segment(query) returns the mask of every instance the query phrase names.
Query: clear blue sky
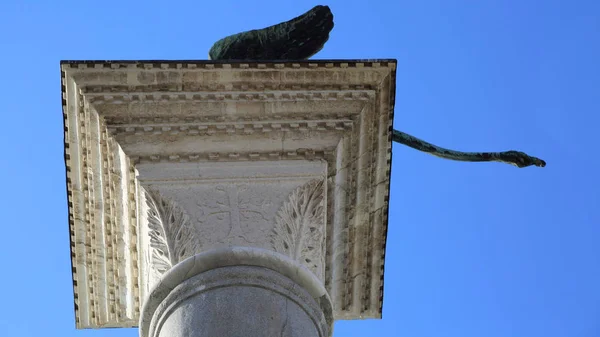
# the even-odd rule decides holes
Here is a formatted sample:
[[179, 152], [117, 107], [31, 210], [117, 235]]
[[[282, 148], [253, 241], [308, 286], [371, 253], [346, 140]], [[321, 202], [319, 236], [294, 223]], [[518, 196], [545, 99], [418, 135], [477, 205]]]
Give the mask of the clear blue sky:
[[[548, 167], [519, 169], [499, 163], [459, 163], [440, 159], [394, 144], [383, 320], [336, 322], [334, 336], [482, 337], [600, 337], [600, 142], [597, 137], [600, 111], [600, 0], [374, 1], [333, 0], [328, 2], [335, 16], [335, 26], [328, 44], [315, 58], [398, 58], [395, 127], [440, 145], [462, 150], [491, 151], [518, 149], [547, 160]], [[137, 329], [75, 331], [65, 185], [59, 59], [206, 59], [211, 43], [226, 35], [287, 20], [318, 4], [312, 1], [65, 1], [3, 0], [0, 5], [0, 61], [2, 71], [0, 110], [4, 127], [0, 139], [4, 147], [0, 172], [3, 243], [0, 248], [3, 265], [0, 286], [4, 297], [0, 310], [0, 336], [137, 336]]]

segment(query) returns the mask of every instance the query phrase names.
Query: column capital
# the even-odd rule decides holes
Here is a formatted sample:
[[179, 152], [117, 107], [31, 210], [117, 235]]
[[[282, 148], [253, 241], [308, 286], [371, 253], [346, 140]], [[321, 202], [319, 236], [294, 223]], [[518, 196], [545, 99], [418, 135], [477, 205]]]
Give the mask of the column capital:
[[60, 63], [65, 133], [65, 153], [76, 323], [78, 328], [137, 327], [142, 309], [153, 301], [151, 294], [166, 277], [188, 263], [190, 257], [234, 247], [263, 250], [286, 256], [318, 280], [330, 300], [333, 319], [381, 318], [383, 296], [383, 270], [387, 223], [396, 60], [310, 60], [283, 62], [149, 61], [68, 61]]

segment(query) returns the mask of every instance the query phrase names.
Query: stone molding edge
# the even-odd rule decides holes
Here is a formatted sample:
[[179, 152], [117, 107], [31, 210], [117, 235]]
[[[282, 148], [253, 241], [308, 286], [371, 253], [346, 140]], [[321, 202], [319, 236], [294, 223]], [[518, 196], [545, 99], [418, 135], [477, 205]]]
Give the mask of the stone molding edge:
[[333, 150], [302, 149], [301, 151], [280, 151], [258, 152], [222, 152], [200, 153], [176, 153], [168, 156], [162, 155], [132, 156], [130, 159], [133, 163], [138, 164], [142, 163], [173, 162], [185, 163], [188, 162], [219, 162], [226, 161], [230, 162], [239, 161], [279, 160], [285, 159], [296, 160], [300, 159], [309, 160], [325, 160], [329, 162], [333, 162], [334, 152]]
[[78, 69], [84, 69], [88, 68], [101, 69], [105, 68], [116, 69], [122, 68], [155, 69], [229, 69], [282, 69], [289, 68], [293, 69], [302, 68], [340, 68], [387, 67], [396, 68], [397, 60], [393, 59], [334, 59], [330, 60], [299, 60], [277, 61], [262, 62], [234, 61], [194, 60], [115, 60], [111, 61], [103, 60], [63, 60], [60, 62], [61, 66]]
[[[64, 134], [64, 158], [66, 170], [66, 183], [70, 240], [70, 249], [73, 284], [75, 324], [78, 329], [92, 327], [132, 327], [131, 318], [139, 316], [140, 299], [138, 280], [135, 276], [139, 274], [137, 256], [137, 191], [138, 187], [133, 164], [108, 133], [106, 126], [98, 115], [84, 106], [77, 84], [61, 68], [61, 84]], [[105, 222], [100, 226], [93, 220], [95, 215], [92, 209], [95, 202], [104, 206], [103, 212], [98, 212], [97, 217], [118, 214], [118, 216]], [[111, 278], [119, 272], [125, 282], [112, 282]], [[95, 275], [89, 274], [85, 265], [102, 272]], [[102, 168], [96, 171], [102, 179], [95, 178], [89, 171], [95, 168]], [[85, 244], [77, 244], [77, 240], [85, 240]], [[101, 231], [105, 231], [100, 235], [95, 235]]]
[[197, 254], [181, 262], [166, 272], [156, 286], [149, 292], [140, 315], [139, 330], [141, 337], [149, 336], [152, 319], [159, 306], [176, 287], [183, 282], [199, 274], [216, 268], [236, 266], [250, 266], [263, 267], [279, 273], [294, 281], [311, 295], [324, 313], [327, 324], [332, 331], [333, 325], [333, 309], [331, 300], [322, 282], [304, 266], [286, 256], [266, 249], [243, 247], [227, 247], [213, 250]]
[[[126, 88], [121, 91], [115, 91], [120, 88], [113, 86], [106, 88], [95, 86], [82, 88], [82, 92], [86, 98], [86, 102], [90, 104], [124, 104], [154, 102], [174, 102], [178, 103], [201, 100], [205, 102], [225, 102], [252, 101], [267, 102], [275, 100], [282, 101], [293, 101], [352, 100], [368, 101], [375, 95], [375, 90], [370, 88], [366, 89], [362, 86], [353, 86], [347, 85], [334, 88], [329, 86], [325, 87], [314, 85], [303, 87], [299, 85], [291, 85], [292, 92], [281, 90], [281, 85], [274, 84], [270, 87], [263, 84], [255, 85], [244, 84], [231, 88], [242, 90], [242, 92], [233, 90], [229, 92], [214, 93], [209, 91], [199, 92], [192, 91], [182, 92], [146, 91], [132, 92]], [[261, 92], [243, 92], [249, 89], [262, 90]], [[320, 89], [324, 91], [311, 92]]]
[[141, 337], [157, 337], [161, 335], [164, 324], [177, 308], [190, 299], [201, 294], [228, 287], [246, 287], [259, 288], [276, 293], [298, 305], [307, 315], [314, 325], [320, 337], [327, 337], [331, 336], [333, 325], [327, 321], [325, 314], [319, 305], [306, 290], [297, 286], [293, 280], [269, 268], [243, 265], [215, 268], [189, 278], [174, 288], [158, 306], [152, 317], [148, 331], [149, 335]]

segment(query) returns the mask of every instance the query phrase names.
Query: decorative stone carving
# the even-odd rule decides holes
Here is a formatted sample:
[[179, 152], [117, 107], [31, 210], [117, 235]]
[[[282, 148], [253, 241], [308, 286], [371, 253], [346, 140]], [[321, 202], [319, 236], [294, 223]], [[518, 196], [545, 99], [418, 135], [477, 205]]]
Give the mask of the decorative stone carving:
[[[250, 163], [237, 162], [219, 163], [212, 162], [177, 164], [166, 162], [158, 164], [139, 164], [142, 184], [149, 190], [154, 191], [148, 202], [148, 232], [151, 237], [150, 246], [154, 245], [156, 228], [162, 229], [163, 225], [157, 219], [154, 200], [163, 200], [165, 212], [171, 212], [176, 216], [164, 215], [185, 226], [193, 231], [186, 243], [194, 243], [192, 252], [188, 248], [186, 255], [191, 255], [222, 247], [234, 246], [273, 249], [296, 260], [324, 281], [325, 261], [325, 180], [326, 166], [322, 160], [296, 160], [283, 163], [275, 161], [261, 161]], [[275, 248], [278, 244], [274, 232], [285, 230], [285, 225], [295, 232], [280, 247], [289, 244], [291, 249]], [[292, 210], [305, 207], [303, 219], [293, 219]], [[160, 261], [163, 254], [154, 249], [152, 259]], [[161, 273], [173, 266], [168, 263], [162, 263]]]
[[162, 274], [172, 267], [186, 258], [194, 255], [197, 251], [198, 244], [195, 232], [189, 223], [189, 216], [173, 202], [165, 199], [156, 191], [146, 191], [146, 200], [148, 207], [148, 224], [150, 231], [150, 244], [152, 249], [151, 258], [152, 265], [158, 273]]
[[271, 242], [275, 251], [282, 253], [308, 266], [320, 279], [324, 279], [319, 267], [324, 265], [325, 238], [324, 231], [325, 218], [324, 208], [325, 194], [323, 180], [311, 180], [303, 186], [296, 188], [278, 211], [275, 222], [275, 226], [271, 235]]
[[[297, 62], [211, 62], [201, 61], [125, 62], [77, 61], [61, 63], [69, 217], [77, 328], [137, 326], [141, 308], [155, 285], [187, 256], [240, 246], [283, 253], [318, 280], [331, 298], [334, 319], [378, 318], [381, 314], [383, 282], [383, 262], [387, 224], [392, 123], [395, 85], [395, 61], [312, 61]], [[297, 218], [297, 205], [308, 206], [308, 217]]]
[[224, 183], [211, 186], [213, 188], [205, 188], [198, 194], [195, 202], [197, 206], [196, 218], [198, 231], [203, 236], [211, 238], [210, 243], [204, 249], [218, 245], [228, 245], [251, 246], [260, 244], [271, 225], [272, 215], [277, 198], [277, 190], [269, 189], [270, 185], [264, 186], [246, 183]]

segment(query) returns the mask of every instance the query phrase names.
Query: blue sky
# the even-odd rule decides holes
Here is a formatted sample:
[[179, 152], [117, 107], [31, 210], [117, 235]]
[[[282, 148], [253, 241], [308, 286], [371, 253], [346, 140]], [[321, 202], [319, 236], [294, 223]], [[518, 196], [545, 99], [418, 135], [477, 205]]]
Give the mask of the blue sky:
[[[315, 57], [325, 59], [398, 58], [395, 128], [452, 149], [482, 151], [521, 150], [547, 160], [548, 167], [519, 169], [499, 163], [459, 163], [440, 159], [394, 144], [383, 320], [336, 322], [334, 336], [496, 337], [596, 337], [600, 336], [600, 168], [598, 130], [600, 107], [600, 2], [592, 0], [370, 1], [332, 0], [327, 3], [334, 13], [336, 25], [325, 48]], [[137, 329], [75, 330], [74, 322], [63, 154], [59, 59], [205, 59], [212, 43], [225, 35], [277, 23], [302, 13], [318, 3], [310, 1], [64, 1], [3, 0], [0, 5], [0, 62], [2, 69], [0, 110], [4, 127], [0, 139], [4, 147], [0, 175], [3, 243], [0, 247], [4, 268], [0, 283], [4, 298], [0, 311], [0, 336], [137, 336]]]

